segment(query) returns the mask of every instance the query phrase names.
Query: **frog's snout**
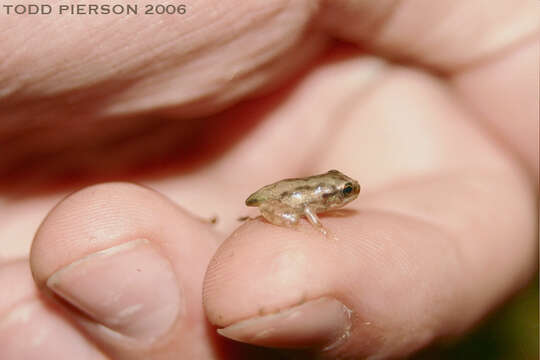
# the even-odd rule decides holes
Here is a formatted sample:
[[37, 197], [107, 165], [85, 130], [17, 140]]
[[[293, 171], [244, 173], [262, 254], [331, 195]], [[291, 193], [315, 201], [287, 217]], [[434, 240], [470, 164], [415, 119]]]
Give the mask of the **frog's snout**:
[[354, 183], [354, 189], [353, 189], [355, 194], [358, 195], [360, 193], [361, 189], [361, 188], [360, 184], [356, 181]]

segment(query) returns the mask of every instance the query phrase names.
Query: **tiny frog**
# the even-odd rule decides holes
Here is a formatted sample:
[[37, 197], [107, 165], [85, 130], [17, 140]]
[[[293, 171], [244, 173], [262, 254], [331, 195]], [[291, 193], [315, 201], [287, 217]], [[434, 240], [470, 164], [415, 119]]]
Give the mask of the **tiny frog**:
[[249, 206], [257, 206], [266, 220], [273, 224], [283, 226], [293, 226], [297, 224], [299, 218], [304, 215], [312, 225], [325, 234], [327, 233], [316, 214], [339, 208], [356, 199], [360, 191], [360, 186], [358, 182], [336, 170], [331, 170], [326, 173], [303, 178], [285, 179], [263, 187], [248, 197], [245, 203]]

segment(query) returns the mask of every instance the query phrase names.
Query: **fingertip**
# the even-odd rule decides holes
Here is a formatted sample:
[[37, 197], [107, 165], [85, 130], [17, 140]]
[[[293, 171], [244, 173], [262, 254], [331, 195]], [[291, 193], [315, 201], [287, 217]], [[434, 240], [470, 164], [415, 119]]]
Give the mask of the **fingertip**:
[[[35, 235], [30, 254], [30, 263], [33, 275], [38, 285], [43, 286], [49, 277], [56, 271], [87, 255], [137, 239], [146, 239], [162, 249], [166, 255], [173, 254], [166, 247], [190, 247], [193, 255], [192, 259], [209, 256], [216, 247], [215, 235], [209, 226], [199, 221], [162, 195], [149, 188], [132, 183], [118, 182], [116, 183], [103, 183], [87, 187], [73, 193], [65, 198], [52, 209], [42, 223]], [[192, 246], [190, 236], [199, 236], [198, 246]]]
[[33, 276], [38, 286], [42, 287], [51, 274], [77, 259], [93, 252], [105, 249], [109, 246], [117, 245], [126, 240], [132, 240], [128, 237], [135, 232], [135, 222], [126, 215], [137, 215], [136, 205], [146, 197], [151, 196], [150, 191], [135, 184], [129, 183], [104, 183], [83, 188], [68, 195], [52, 208], [39, 227], [33, 240], [30, 252], [30, 264]]
[[[307, 293], [306, 284], [314, 285], [313, 281], [308, 281], [315, 270], [319, 273], [324, 271], [324, 265], [316, 263], [317, 256], [309, 253], [318, 251], [315, 247], [305, 246], [312, 240], [312, 236], [320, 236], [319, 232], [304, 223], [300, 226], [306, 231], [298, 231], [269, 224], [263, 221], [250, 221], [242, 226], [222, 243], [211, 260], [206, 273], [203, 288], [203, 301], [209, 320], [219, 326], [226, 326], [239, 319], [248, 318], [255, 314], [260, 315], [272, 313], [306, 300], [316, 292]], [[327, 280], [319, 276], [318, 283], [322, 288]]]

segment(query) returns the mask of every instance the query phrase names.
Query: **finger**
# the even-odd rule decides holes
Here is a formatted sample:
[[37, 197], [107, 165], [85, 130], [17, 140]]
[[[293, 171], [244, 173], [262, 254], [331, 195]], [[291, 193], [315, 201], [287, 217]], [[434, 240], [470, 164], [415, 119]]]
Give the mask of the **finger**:
[[538, 34], [540, 27], [537, 17], [538, 3], [532, 0], [516, 2], [507, 0], [494, 2], [474, 1], [406, 1], [362, 2], [346, 0], [324, 2], [319, 20], [328, 31], [335, 36], [370, 48], [381, 57], [418, 63], [432, 71], [448, 75], [450, 82], [456, 86], [457, 91], [478, 115], [478, 119], [522, 161], [534, 183], [538, 183], [538, 132], [537, 79], [535, 75], [538, 62]]
[[493, 2], [444, 1], [433, 2], [427, 1], [405, 1], [359, 2], [348, 0], [324, 1], [319, 21], [331, 33], [340, 38], [358, 43], [371, 48], [381, 55], [420, 63], [442, 72], [453, 71], [458, 68], [486, 59], [514, 46], [531, 37], [540, 29], [536, 14], [538, 6], [534, 0], [523, 1], [518, 4], [508, 0]]
[[59, 302], [73, 319], [95, 343], [114, 359], [152, 359], [182, 353], [188, 358], [211, 358], [213, 351], [212, 339], [206, 336], [206, 325], [201, 305], [201, 285], [205, 268], [217, 242], [209, 225], [191, 217], [164, 197], [148, 189], [130, 184], [112, 183], [93, 186], [72, 194], [52, 210], [39, 229], [32, 246], [30, 261], [34, 278], [39, 287]]
[[[253, 222], [239, 230], [229, 241], [224, 243], [209, 266], [204, 289], [205, 308], [211, 322], [222, 328], [220, 334], [235, 340], [264, 346], [309, 349], [332, 358], [340, 356], [345, 357], [404, 355], [425, 344], [442, 331], [441, 324], [449, 325], [450, 318], [440, 315], [454, 312], [454, 296], [463, 297], [456, 287], [459, 279], [456, 269], [456, 251], [442, 233], [420, 222], [391, 214], [361, 211], [362, 216], [354, 219], [325, 218], [325, 225], [338, 239], [328, 239], [304, 225], [296, 232]], [[447, 284], [445, 292], [439, 289], [439, 281]], [[350, 226], [351, 220], [355, 220], [357, 227]]]
[[31, 275], [29, 265], [26, 259], [0, 264], [0, 284], [4, 290], [0, 299], [0, 359], [35, 359], [52, 360], [85, 359], [106, 360], [106, 358], [93, 343], [84, 336], [70, 320], [59, 306], [40, 296]]
[[[5, 54], [13, 54], [2, 63], [0, 81], [3, 85], [0, 103], [5, 114], [0, 130], [0, 134], [15, 132], [29, 136], [37, 124], [31, 120], [36, 113], [47, 114], [42, 123], [59, 123], [72, 117], [74, 112], [81, 115], [80, 121], [91, 124], [95, 119], [115, 115], [128, 115], [161, 108], [164, 114], [194, 117], [212, 113], [304, 65], [309, 59], [320, 51], [323, 44], [321, 36], [304, 38], [304, 30], [316, 8], [309, 1], [293, 2], [274, 1], [249, 4], [232, 0], [215, 7], [214, 2], [206, 1], [186, 5], [184, 14], [144, 14], [149, 5], [141, 1], [120, 1], [114, 5], [120, 9], [126, 9], [127, 5], [139, 7], [137, 13], [124, 17], [120, 24], [117, 16], [86, 16], [83, 28], [76, 16], [60, 13], [57, 4], [50, 16], [27, 18], [19, 16], [3, 16], [2, 32], [10, 35], [3, 38], [1, 45]], [[21, 77], [20, 65], [26, 63], [33, 63]], [[92, 29], [95, 41], [88, 41], [88, 28]], [[287, 55], [288, 61], [277, 61], [278, 57]], [[32, 35], [28, 33], [37, 27], [42, 30]], [[110, 131], [125, 126], [118, 122]], [[73, 133], [80, 135], [80, 129], [72, 128]], [[50, 141], [57, 136], [51, 131]], [[292, 52], [292, 44], [300, 43]], [[27, 47], [20, 52], [23, 41]], [[46, 97], [47, 101], [38, 101]]]
[[471, 67], [453, 75], [450, 83], [455, 86], [457, 93], [463, 96], [465, 102], [471, 106], [484, 126], [502, 143], [508, 147], [516, 158], [528, 172], [534, 186], [538, 185], [539, 163], [539, 135], [538, 93], [538, 78], [534, 75], [537, 70], [540, 46], [535, 38], [517, 46], [510, 52], [504, 54], [483, 66]]

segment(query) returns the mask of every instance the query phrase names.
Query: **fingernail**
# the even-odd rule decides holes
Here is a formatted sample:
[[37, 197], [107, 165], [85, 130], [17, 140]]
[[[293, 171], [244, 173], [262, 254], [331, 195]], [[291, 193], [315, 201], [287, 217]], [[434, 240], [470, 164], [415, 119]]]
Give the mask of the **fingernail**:
[[146, 239], [138, 239], [88, 255], [57, 271], [47, 281], [47, 286], [55, 293], [97, 322], [123, 335], [138, 339], [150, 340], [158, 337], [168, 331], [179, 315], [182, 301], [180, 290], [170, 264]]
[[324, 350], [330, 350], [345, 342], [349, 335], [351, 326], [351, 310], [334, 298], [319, 298], [279, 312], [279, 313], [257, 317], [242, 321], [216, 331], [220, 334], [233, 340], [263, 346], [290, 348], [309, 348], [318, 347]]

